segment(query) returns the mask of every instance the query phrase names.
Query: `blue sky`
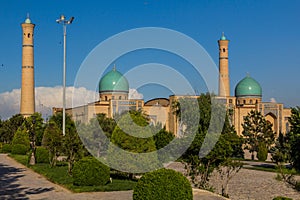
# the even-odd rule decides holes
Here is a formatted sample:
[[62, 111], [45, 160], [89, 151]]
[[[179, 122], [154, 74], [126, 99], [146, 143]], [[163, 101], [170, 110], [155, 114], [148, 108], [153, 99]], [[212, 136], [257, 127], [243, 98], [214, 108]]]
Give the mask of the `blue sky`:
[[[268, 101], [273, 97], [278, 102], [284, 103], [287, 107], [300, 105], [300, 83], [299, 79], [300, 69], [300, 1], [223, 1], [219, 0], [211, 1], [178, 1], [138, 0], [124, 1], [26, 1], [6, 0], [0, 2], [1, 45], [0, 52], [1, 78], [0, 94], [21, 87], [21, 54], [22, 32], [20, 24], [25, 20], [26, 14], [30, 13], [31, 21], [36, 24], [35, 33], [35, 84], [39, 87], [53, 87], [62, 84], [62, 27], [54, 21], [63, 13], [68, 17], [74, 16], [75, 20], [72, 25], [68, 26], [67, 50], [68, 56], [67, 85], [72, 87], [79, 67], [86, 57], [99, 43], [112, 36], [126, 30], [144, 27], [161, 27], [176, 30], [192, 38], [202, 45], [218, 65], [218, 47], [217, 42], [223, 31], [230, 41], [229, 51], [231, 84], [231, 94], [233, 95], [235, 86], [239, 80], [245, 77], [247, 72], [260, 83], [263, 89], [263, 100]], [[184, 74], [185, 62], [176, 60], [164, 53], [154, 52], [150, 53], [142, 52], [133, 56], [129, 54], [127, 58], [115, 60], [118, 70], [124, 73], [134, 65], [150, 62], [166, 63], [171, 65], [179, 62]], [[145, 99], [154, 97], [169, 96], [167, 90], [153, 91], [159, 88], [145, 86], [140, 90], [144, 95]], [[201, 83], [194, 80], [195, 88]], [[187, 69], [186, 74], [193, 73]], [[203, 88], [199, 86], [200, 93]]]

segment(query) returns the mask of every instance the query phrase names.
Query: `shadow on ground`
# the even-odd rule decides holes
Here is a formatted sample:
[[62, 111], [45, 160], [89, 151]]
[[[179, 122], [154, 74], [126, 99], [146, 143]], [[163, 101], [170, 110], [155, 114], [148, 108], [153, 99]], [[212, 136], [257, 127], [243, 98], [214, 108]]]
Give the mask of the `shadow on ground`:
[[50, 191], [54, 189], [55, 188], [34, 188], [22, 187], [17, 181], [25, 175], [21, 173], [25, 170], [8, 166], [0, 163], [0, 199], [7, 200], [11, 200], [16, 199], [21, 200], [25, 200], [29, 199], [26, 195], [38, 194]]

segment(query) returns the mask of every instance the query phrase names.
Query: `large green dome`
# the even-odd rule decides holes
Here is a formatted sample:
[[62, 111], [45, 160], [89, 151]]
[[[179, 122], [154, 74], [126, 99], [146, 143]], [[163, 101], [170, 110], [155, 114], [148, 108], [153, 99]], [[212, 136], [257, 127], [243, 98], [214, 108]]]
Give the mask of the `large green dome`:
[[102, 77], [99, 83], [99, 91], [100, 93], [105, 92], [124, 92], [128, 93], [129, 91], [129, 85], [127, 79], [118, 71], [115, 68]]
[[262, 95], [262, 89], [259, 83], [255, 80], [249, 76], [247, 76], [238, 83], [235, 89], [235, 96], [238, 97], [254, 96], [261, 97]]

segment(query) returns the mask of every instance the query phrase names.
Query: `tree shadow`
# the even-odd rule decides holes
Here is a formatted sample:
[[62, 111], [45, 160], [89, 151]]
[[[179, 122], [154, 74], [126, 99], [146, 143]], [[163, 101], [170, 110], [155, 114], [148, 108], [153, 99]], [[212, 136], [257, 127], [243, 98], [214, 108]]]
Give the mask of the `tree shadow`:
[[33, 188], [25, 187], [21, 185], [17, 182], [20, 178], [24, 177], [24, 174], [21, 173], [26, 170], [21, 168], [16, 168], [8, 165], [2, 164], [0, 162], [0, 199], [3, 200], [11, 200], [15, 199], [22, 200], [27, 200], [30, 198], [26, 195], [38, 194], [50, 191], [55, 189], [53, 187], [47, 188]]

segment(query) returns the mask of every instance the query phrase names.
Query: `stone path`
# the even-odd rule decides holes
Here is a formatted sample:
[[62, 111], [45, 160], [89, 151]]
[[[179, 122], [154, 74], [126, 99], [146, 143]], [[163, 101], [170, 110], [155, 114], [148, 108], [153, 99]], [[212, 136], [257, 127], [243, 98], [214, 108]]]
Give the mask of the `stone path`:
[[[66, 200], [132, 200], [132, 191], [108, 192], [75, 193], [72, 193], [60, 186], [50, 182], [40, 175], [25, 167], [6, 155], [7, 154], [0, 154], [0, 200], [13, 200], [17, 199], [19, 200], [36, 199], [47, 200], [45, 199]], [[224, 198], [206, 191], [198, 190], [193, 190], [194, 196], [194, 200], [224, 200]]]
[[[298, 192], [284, 183], [276, 180], [276, 173], [267, 172], [255, 170], [245, 169], [241, 169], [239, 173], [232, 178], [229, 183], [229, 196], [231, 200], [271, 200], [277, 196], [283, 196], [291, 198], [294, 200], [300, 200], [300, 192]], [[221, 193], [221, 181], [217, 174], [213, 174], [210, 180], [210, 184], [214, 186], [216, 193]], [[166, 168], [170, 168], [184, 173], [184, 166], [180, 163], [172, 163]], [[253, 162], [249, 161], [245, 164], [248, 166], [271, 165], [273, 163]], [[300, 177], [299, 176], [295, 178], [300, 181]]]
[[[235, 175], [229, 183], [229, 197], [233, 200], [257, 200], [255, 199], [264, 200], [271, 200], [277, 196], [283, 196], [291, 198], [294, 200], [300, 200], [300, 193], [295, 190], [284, 183], [275, 179], [276, 173], [255, 170], [245, 169], [241, 169], [239, 173]], [[221, 186], [220, 181], [216, 176], [211, 179], [211, 184], [213, 184], [216, 189], [216, 191], [221, 192]]]

